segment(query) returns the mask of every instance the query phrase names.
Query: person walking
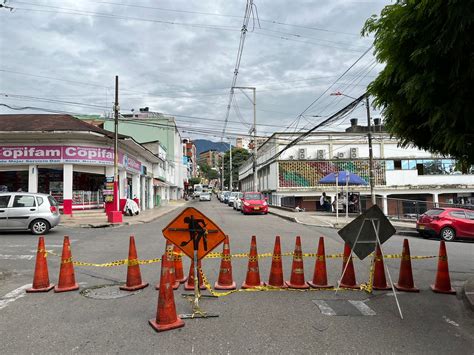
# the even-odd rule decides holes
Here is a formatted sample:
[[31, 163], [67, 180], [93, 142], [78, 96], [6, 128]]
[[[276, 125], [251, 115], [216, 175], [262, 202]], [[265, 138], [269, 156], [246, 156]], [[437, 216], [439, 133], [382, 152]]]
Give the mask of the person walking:
[[320, 204], [324, 211], [326, 211], [326, 212], [330, 210], [330, 205], [328, 200], [327, 199], [326, 194], [327, 193], [323, 192], [321, 197], [320, 200]]

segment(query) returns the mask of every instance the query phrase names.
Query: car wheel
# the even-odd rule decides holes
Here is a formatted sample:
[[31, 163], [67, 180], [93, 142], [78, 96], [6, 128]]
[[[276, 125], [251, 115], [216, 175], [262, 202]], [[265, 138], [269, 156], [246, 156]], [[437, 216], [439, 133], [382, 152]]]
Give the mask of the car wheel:
[[45, 220], [39, 219], [38, 220], [34, 220], [30, 225], [30, 229], [32, 234], [36, 235], [40, 235], [45, 234], [49, 231], [50, 227], [49, 223]]
[[455, 238], [456, 233], [454, 229], [450, 227], [444, 227], [440, 232], [440, 236], [443, 240], [448, 241], [453, 241]]

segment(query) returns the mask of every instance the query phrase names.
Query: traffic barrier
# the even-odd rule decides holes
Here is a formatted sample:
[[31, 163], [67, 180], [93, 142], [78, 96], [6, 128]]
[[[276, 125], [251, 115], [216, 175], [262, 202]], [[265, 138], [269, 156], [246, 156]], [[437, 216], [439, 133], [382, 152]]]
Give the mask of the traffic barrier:
[[304, 266], [302, 254], [301, 244], [301, 240], [300, 236], [297, 236], [296, 239], [294, 254], [293, 258], [291, 275], [290, 280], [285, 282], [286, 285], [291, 288], [302, 289], [308, 289], [310, 285], [307, 285], [305, 281], [304, 270]]
[[148, 283], [143, 283], [141, 276], [140, 267], [138, 263], [138, 260], [134, 236], [130, 236], [128, 260], [127, 275], [126, 285], [120, 286], [119, 289], [127, 291], [134, 291], [142, 289], [148, 286]]
[[252, 236], [250, 249], [248, 261], [248, 269], [246, 279], [242, 285], [243, 289], [251, 288], [261, 286], [263, 286], [263, 282], [260, 281], [260, 277], [258, 261], [258, 257], [256, 240], [256, 236]]
[[[174, 254], [174, 245], [170, 242], [168, 240], [166, 241], [165, 252], [166, 254], [170, 263], [170, 274], [171, 283], [173, 290], [175, 290], [179, 288], [180, 282], [176, 280], [175, 274], [174, 259], [175, 255]], [[156, 290], [159, 290], [160, 286], [159, 282], [155, 287]]]
[[175, 275], [176, 281], [180, 283], [184, 283], [187, 279], [188, 278], [184, 275], [182, 257], [183, 253], [174, 245], [174, 265]]
[[162, 258], [162, 262], [158, 300], [157, 311], [155, 319], [149, 320], [149, 324], [158, 332], [179, 328], [185, 325], [183, 321], [177, 316], [172, 285], [173, 281], [171, 277], [171, 272], [173, 268], [173, 262], [169, 261], [166, 252]]
[[404, 239], [403, 246], [401, 261], [400, 266], [400, 270], [398, 283], [395, 283], [394, 286], [397, 290], [401, 291], [410, 292], [419, 292], [419, 289], [415, 287], [413, 279], [412, 269], [408, 239]]
[[272, 257], [272, 261], [268, 284], [267, 282], [264, 286], [269, 286], [279, 288], [288, 288], [284, 281], [282, 261], [281, 253], [280, 236], [276, 236], [275, 241], [274, 249]]
[[435, 282], [435, 284], [430, 286], [433, 292], [439, 293], [452, 294], [456, 294], [456, 292], [451, 286], [449, 271], [448, 264], [448, 260], [445, 242], [442, 240], [440, 243], [438, 263], [437, 272]]
[[44, 237], [40, 235], [38, 242], [38, 246], [32, 287], [25, 291], [29, 293], [40, 292], [47, 292], [54, 288], [54, 284], [50, 283], [48, 270], [47, 259], [47, 253], [45, 249]]
[[332, 288], [333, 286], [328, 284], [327, 277], [327, 273], [325, 257], [324, 237], [320, 236], [316, 258], [314, 272], [312, 281], [309, 281], [307, 284], [313, 288]]
[[219, 274], [218, 279], [215, 283], [214, 288], [218, 290], [233, 290], [236, 288], [236, 284], [233, 280], [231, 259], [230, 256], [230, 251], [229, 238], [230, 237], [226, 236], [223, 246], [223, 255], [221, 261]]
[[[184, 287], [185, 290], [194, 290], [194, 279], [195, 281], [194, 274], [194, 260], [191, 260], [190, 270], [189, 271], [189, 275]], [[198, 275], [199, 288], [200, 290], [204, 290], [207, 288], [204, 284], [200, 273], [198, 271]], [[201, 270], [201, 260], [198, 260], [198, 270]]]
[[[360, 289], [360, 285], [356, 283], [355, 273], [352, 259], [351, 254], [351, 248], [349, 244], [345, 243], [344, 248], [344, 252], [342, 270], [342, 278], [338, 286], [338, 287], [354, 289]], [[347, 263], [347, 268], [346, 266]]]
[[376, 290], [388, 290], [392, 288], [387, 285], [385, 273], [384, 263], [380, 247], [377, 243], [375, 258], [374, 267], [374, 275], [372, 288]]
[[74, 267], [73, 267], [71, 250], [70, 246], [69, 237], [65, 235], [63, 245], [59, 278], [58, 284], [54, 287], [54, 292], [64, 292], [78, 290], [79, 286], [75, 281]]

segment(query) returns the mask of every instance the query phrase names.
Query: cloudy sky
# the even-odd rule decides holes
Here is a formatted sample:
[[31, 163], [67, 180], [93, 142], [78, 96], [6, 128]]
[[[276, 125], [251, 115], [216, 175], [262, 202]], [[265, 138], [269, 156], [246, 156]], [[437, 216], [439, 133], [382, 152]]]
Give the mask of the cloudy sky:
[[[39, 113], [43, 110], [85, 114], [103, 114], [112, 111], [115, 75], [119, 76], [120, 88], [119, 100], [122, 114], [147, 106], [153, 111], [174, 115], [184, 136], [199, 137], [217, 141], [221, 138], [238, 51], [246, 0], [184, 1], [108, 0], [100, 1], [72, 0], [8, 0], [6, 4], [15, 10], [0, 9], [0, 113]], [[257, 87], [257, 135], [268, 135], [276, 131], [292, 131], [310, 128], [349, 103], [351, 98], [329, 95], [338, 91], [353, 97], [360, 96], [382, 67], [376, 63], [371, 50], [356, 63], [343, 77], [336, 81], [372, 44], [372, 38], [361, 38], [360, 31], [367, 17], [380, 12], [391, 1], [309, 0], [254, 0], [255, 5], [243, 49], [236, 85]], [[252, 103], [245, 95], [251, 96], [251, 91], [237, 91], [229, 113], [226, 136], [247, 134], [253, 119]], [[357, 117], [365, 122], [365, 109], [361, 106], [344, 119], [325, 129], [336, 130], [348, 126], [348, 118]], [[298, 116], [315, 100], [304, 116]]]

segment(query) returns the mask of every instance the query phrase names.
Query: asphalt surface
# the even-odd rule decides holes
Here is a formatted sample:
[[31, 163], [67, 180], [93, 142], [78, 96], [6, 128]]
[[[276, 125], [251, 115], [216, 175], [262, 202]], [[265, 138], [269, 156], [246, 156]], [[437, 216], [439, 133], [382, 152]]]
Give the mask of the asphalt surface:
[[[219, 314], [219, 318], [187, 320], [184, 328], [157, 334], [147, 322], [156, 316], [157, 294], [153, 286], [159, 281], [160, 266], [156, 263], [141, 266], [142, 278], [151, 285], [139, 293], [122, 298], [99, 300], [85, 297], [78, 292], [35, 294], [26, 294], [15, 290], [32, 282], [37, 238], [25, 233], [2, 233], [0, 239], [0, 353], [240, 353], [244, 352], [267, 353], [357, 353], [448, 353], [471, 354], [474, 347], [474, 314], [463, 302], [459, 291], [473, 272], [474, 242], [455, 242], [447, 244], [452, 285], [458, 292], [457, 296], [432, 293], [429, 287], [435, 280], [437, 259], [413, 260], [413, 273], [416, 286], [420, 288], [420, 293], [397, 293], [405, 319], [400, 319], [394, 298], [390, 292], [378, 291], [370, 295], [361, 291], [266, 292], [241, 292], [216, 299], [202, 299], [201, 305], [204, 310]], [[341, 253], [344, 245], [336, 230], [301, 225], [270, 215], [245, 216], [214, 200], [210, 202], [191, 202], [187, 205], [196, 207], [218, 224], [231, 238], [231, 253], [248, 253], [251, 235], [257, 235], [258, 253], [272, 252], [275, 235], [281, 235], [282, 252], [294, 251], [295, 236], [301, 235], [303, 252], [316, 252], [318, 237], [325, 235], [326, 254]], [[72, 242], [71, 249], [75, 260], [100, 263], [127, 258], [129, 235], [135, 235], [139, 259], [160, 258], [165, 244], [160, 231], [183, 209], [179, 209], [151, 223], [113, 228], [89, 229], [59, 227], [46, 236], [46, 248], [60, 254], [63, 235], [69, 235]], [[75, 267], [77, 282], [84, 288], [122, 283], [126, 280], [126, 266], [104, 268], [92, 267]], [[408, 237], [412, 255], [438, 255], [439, 241]], [[247, 259], [233, 259], [233, 275], [238, 287], [244, 282], [247, 266]], [[341, 273], [342, 259], [327, 259], [328, 279], [334, 285]], [[204, 272], [213, 285], [218, 275], [219, 259], [206, 259], [203, 263]], [[384, 246], [384, 254], [400, 253], [404, 237], [395, 235]], [[174, 293], [178, 313], [191, 313], [189, 301], [181, 297], [182, 288]], [[368, 261], [355, 262], [357, 282], [367, 282]], [[48, 256], [50, 280], [56, 284], [59, 268], [59, 257]], [[271, 258], [259, 260], [262, 281], [268, 281]], [[398, 278], [399, 258], [387, 260], [394, 283]], [[304, 263], [306, 279], [311, 281], [315, 259], [307, 258]], [[291, 258], [287, 257], [283, 261], [286, 279], [290, 278]], [[317, 304], [329, 305], [336, 315], [326, 315]], [[367, 312], [354, 309], [353, 304], [366, 304]], [[190, 260], [184, 260], [184, 270], [188, 272]]]

